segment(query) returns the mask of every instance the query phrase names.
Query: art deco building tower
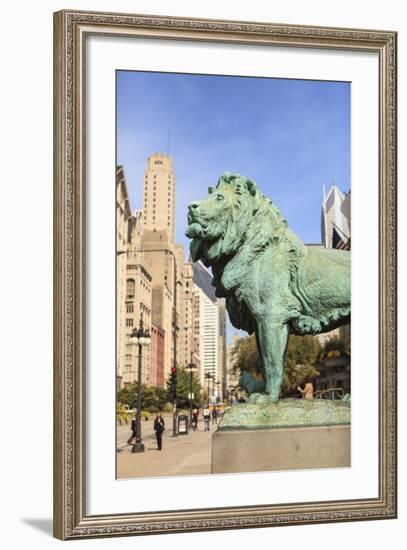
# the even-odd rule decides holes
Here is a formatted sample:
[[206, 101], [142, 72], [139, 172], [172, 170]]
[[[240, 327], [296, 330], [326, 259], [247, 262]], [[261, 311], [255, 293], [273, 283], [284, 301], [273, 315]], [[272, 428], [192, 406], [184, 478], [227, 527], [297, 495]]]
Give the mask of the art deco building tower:
[[161, 153], [155, 153], [148, 158], [146, 170], [144, 176], [143, 200], [144, 222], [144, 228], [147, 230], [166, 230], [169, 242], [174, 242], [175, 215], [175, 187], [176, 183], [172, 160], [169, 156]]

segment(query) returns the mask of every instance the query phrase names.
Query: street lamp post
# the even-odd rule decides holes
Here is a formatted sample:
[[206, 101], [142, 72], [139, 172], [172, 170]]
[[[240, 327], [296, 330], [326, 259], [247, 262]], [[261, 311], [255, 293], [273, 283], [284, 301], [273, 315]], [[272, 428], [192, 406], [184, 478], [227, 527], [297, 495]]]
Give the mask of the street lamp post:
[[186, 366], [186, 369], [188, 369], [190, 373], [190, 396], [189, 394], [190, 400], [190, 411], [189, 418], [190, 426], [192, 423], [192, 414], [193, 394], [192, 392], [193, 386], [192, 387], [193, 381], [193, 373], [197, 368], [197, 367], [193, 362], [193, 352], [191, 352], [191, 363]]
[[209, 405], [210, 401], [210, 380], [214, 378], [213, 377], [211, 373], [207, 372], [205, 375], [205, 377], [207, 380], [207, 402]]
[[216, 401], [220, 400], [219, 389], [220, 385], [220, 381], [218, 379], [216, 382], [217, 391], [216, 389]]
[[211, 376], [212, 383], [211, 394], [211, 403], [212, 403], [215, 397], [215, 376], [213, 373]]
[[141, 387], [142, 365], [142, 347], [148, 345], [150, 341], [150, 334], [148, 330], [144, 330], [142, 314], [140, 318], [139, 328], [134, 328], [130, 336], [130, 343], [138, 346], [138, 379], [136, 397], [137, 402], [136, 419], [136, 440], [132, 448], [132, 452], [135, 453], [144, 452], [144, 444], [142, 443], [141, 432]]

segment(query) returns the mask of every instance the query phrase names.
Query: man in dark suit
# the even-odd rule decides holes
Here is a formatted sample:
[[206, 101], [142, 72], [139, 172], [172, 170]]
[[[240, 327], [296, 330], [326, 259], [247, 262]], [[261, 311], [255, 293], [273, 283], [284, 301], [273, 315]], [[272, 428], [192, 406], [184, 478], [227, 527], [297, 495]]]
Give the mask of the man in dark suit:
[[162, 450], [162, 435], [165, 428], [165, 422], [161, 414], [162, 413], [157, 413], [156, 416], [154, 423], [154, 430], [156, 435], [157, 443], [158, 450]]

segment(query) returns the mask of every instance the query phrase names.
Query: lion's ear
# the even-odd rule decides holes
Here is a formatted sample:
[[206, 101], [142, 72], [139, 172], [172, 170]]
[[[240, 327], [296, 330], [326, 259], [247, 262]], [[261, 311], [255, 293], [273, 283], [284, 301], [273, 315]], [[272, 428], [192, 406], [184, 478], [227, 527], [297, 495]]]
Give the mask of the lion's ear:
[[216, 189], [212, 186], [211, 186], [209, 187], [208, 188], [208, 194], [213, 194], [215, 190]]
[[261, 197], [260, 193], [258, 193], [253, 197], [252, 206], [252, 212], [253, 214], [257, 213], [261, 205]]
[[245, 183], [246, 183], [246, 187], [249, 192], [252, 196], [255, 196], [259, 191], [257, 185], [253, 180], [247, 179]]

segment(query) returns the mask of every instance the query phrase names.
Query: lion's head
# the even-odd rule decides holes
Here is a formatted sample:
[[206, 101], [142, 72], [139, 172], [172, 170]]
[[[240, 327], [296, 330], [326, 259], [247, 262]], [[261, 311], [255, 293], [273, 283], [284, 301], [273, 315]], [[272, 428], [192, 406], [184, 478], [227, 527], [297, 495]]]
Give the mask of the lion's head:
[[207, 199], [192, 202], [188, 207], [188, 226], [185, 235], [192, 240], [190, 247], [191, 256], [193, 261], [201, 259], [208, 265], [221, 258], [233, 256], [239, 250], [243, 243], [248, 242], [254, 247], [259, 250], [273, 240], [277, 240], [288, 231], [286, 222], [277, 207], [260, 192], [255, 182], [246, 177], [234, 174], [226, 173], [219, 178], [216, 188], [209, 187]]
[[230, 256], [236, 252], [244, 236], [247, 226], [258, 207], [261, 195], [254, 181], [242, 176], [226, 173], [220, 177], [216, 187], [209, 187], [207, 199], [192, 202], [188, 207], [188, 227], [186, 231], [186, 236], [192, 239], [191, 247], [191, 255], [194, 262], [202, 258], [209, 260], [221, 256]]

